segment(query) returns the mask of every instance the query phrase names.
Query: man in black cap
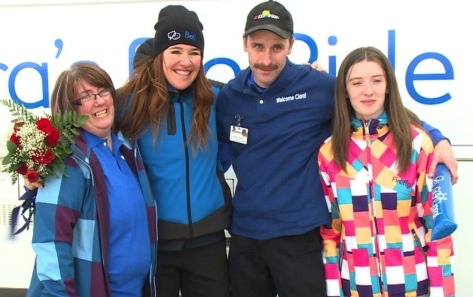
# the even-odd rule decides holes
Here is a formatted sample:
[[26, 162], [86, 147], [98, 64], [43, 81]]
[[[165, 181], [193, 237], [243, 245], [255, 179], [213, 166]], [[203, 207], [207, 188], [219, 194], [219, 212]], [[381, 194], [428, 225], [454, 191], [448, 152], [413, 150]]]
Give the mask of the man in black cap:
[[244, 48], [248, 55], [249, 67], [243, 70], [220, 91], [217, 100], [217, 122], [218, 138], [226, 152], [231, 152], [230, 160], [238, 181], [233, 201], [229, 263], [232, 297], [302, 297], [327, 296], [322, 256], [323, 246], [319, 227], [329, 223], [330, 219], [318, 172], [317, 155], [319, 147], [330, 134], [334, 99], [335, 76], [300, 65], [293, 64], [288, 58], [294, 44], [292, 15], [283, 5], [275, 1], [264, 1], [249, 11], [243, 36]]
[[244, 48], [248, 55], [249, 67], [241, 72], [222, 89], [217, 98], [217, 120], [219, 140], [231, 147], [233, 166], [238, 182], [233, 202], [234, 209], [232, 217], [229, 263], [232, 292], [232, 297], [303, 297], [326, 296], [321, 237], [318, 227], [329, 222], [329, 215], [320, 184], [316, 162], [317, 148], [329, 136], [333, 105], [335, 77], [324, 72], [316, 71], [307, 66], [294, 64], [286, 58], [292, 51], [294, 26], [291, 13], [277, 1], [264, 1], [249, 11], [243, 36]]

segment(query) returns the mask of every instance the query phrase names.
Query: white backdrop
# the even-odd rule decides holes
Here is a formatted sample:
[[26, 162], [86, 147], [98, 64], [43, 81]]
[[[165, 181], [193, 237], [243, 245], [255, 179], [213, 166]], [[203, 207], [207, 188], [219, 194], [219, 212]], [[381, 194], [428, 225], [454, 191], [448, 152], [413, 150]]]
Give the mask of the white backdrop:
[[[469, 71], [473, 65], [473, 44], [467, 41], [470, 35], [473, 22], [466, 5], [457, 1], [421, 0], [400, 6], [396, 1], [382, 3], [372, 0], [351, 1], [347, 0], [293, 1], [282, 1], [294, 15], [295, 33], [307, 35], [315, 43], [320, 63], [335, 70], [347, 52], [358, 46], [373, 45], [392, 55], [399, 81], [406, 104], [421, 115], [423, 119], [441, 128], [455, 145], [473, 145], [473, 133], [468, 134], [457, 126], [471, 127], [473, 123], [471, 115], [473, 108], [468, 105], [470, 98]], [[206, 40], [205, 61], [217, 58], [226, 58], [236, 62], [241, 69], [248, 65], [243, 51], [241, 38], [247, 13], [260, 0], [154, 1], [58, 1], [10, 1], [2, 0], [8, 4], [0, 4], [0, 41], [0, 97], [10, 98], [13, 84], [18, 95], [24, 102], [36, 102], [43, 98], [44, 88], [38, 72], [29, 68], [14, 72], [29, 63], [47, 68], [47, 77], [43, 77], [51, 88], [59, 72], [77, 60], [95, 61], [110, 72], [117, 87], [127, 79], [129, 60], [129, 46], [135, 39], [154, 36], [154, 26], [160, 8], [168, 4], [183, 4], [198, 13], [204, 26]], [[405, 85], [406, 71], [415, 58], [427, 53], [441, 54], [452, 67], [453, 79], [417, 81], [413, 84], [416, 91], [423, 97], [438, 97], [448, 93], [451, 99], [443, 104], [427, 105], [417, 102], [407, 93]], [[426, 60], [418, 65], [414, 72], [418, 74], [441, 74], [446, 72], [444, 65], [435, 60]], [[291, 59], [295, 62], [307, 62], [310, 56], [309, 47], [303, 41], [297, 41]], [[216, 66], [208, 72], [209, 77], [225, 82], [233, 76], [233, 72], [227, 66]], [[395, 36], [388, 40], [388, 32], [392, 32]], [[63, 4], [40, 5], [47, 2]], [[91, 4], [73, 5], [77, 2]]]

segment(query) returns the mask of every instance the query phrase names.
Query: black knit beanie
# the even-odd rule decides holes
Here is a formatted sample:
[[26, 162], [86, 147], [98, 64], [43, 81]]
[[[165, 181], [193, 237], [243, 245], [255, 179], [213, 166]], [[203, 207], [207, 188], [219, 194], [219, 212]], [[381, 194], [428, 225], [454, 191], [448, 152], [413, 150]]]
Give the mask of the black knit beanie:
[[193, 11], [191, 11], [181, 5], [169, 5], [160, 10], [158, 21], [154, 27], [156, 31], [154, 41], [153, 54], [156, 56], [169, 47], [176, 44], [186, 44], [195, 46], [203, 52], [204, 46], [203, 26], [199, 20], [197, 14]]

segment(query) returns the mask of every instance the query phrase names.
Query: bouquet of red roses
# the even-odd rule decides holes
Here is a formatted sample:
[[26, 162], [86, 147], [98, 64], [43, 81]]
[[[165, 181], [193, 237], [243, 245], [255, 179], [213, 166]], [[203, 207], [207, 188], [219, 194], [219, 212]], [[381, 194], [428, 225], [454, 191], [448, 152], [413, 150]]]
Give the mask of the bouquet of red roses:
[[87, 116], [82, 116], [73, 111], [69, 111], [54, 118], [46, 114], [40, 117], [30, 112], [22, 105], [20, 105], [11, 100], [2, 100], [3, 104], [9, 107], [10, 111], [14, 118], [14, 122], [12, 132], [6, 144], [8, 154], [2, 158], [3, 171], [11, 174], [12, 183], [16, 182], [19, 176], [24, 176], [30, 183], [37, 182], [42, 182], [47, 175], [52, 174], [58, 175], [65, 167], [63, 161], [71, 152], [70, 146], [74, 141], [75, 136], [79, 134], [79, 128], [87, 121]]
[[[7, 153], [2, 159], [2, 171], [10, 174], [13, 184], [17, 182], [19, 176], [24, 176], [29, 183], [42, 183], [45, 177], [50, 174], [57, 175], [61, 173], [65, 167], [64, 160], [71, 152], [70, 144], [74, 143], [74, 139], [79, 133], [79, 129], [86, 121], [88, 117], [83, 115], [79, 115], [74, 111], [69, 111], [54, 117], [47, 114], [43, 116], [37, 116], [30, 112], [22, 105], [20, 105], [11, 100], [1, 100], [0, 103], [8, 107], [13, 117], [13, 126], [12, 131], [6, 143]], [[22, 205], [14, 208], [11, 217], [12, 222], [11, 227], [11, 234], [15, 235], [28, 228], [31, 222], [34, 211], [37, 188], [31, 190], [25, 187], [26, 192], [18, 199], [24, 201]], [[25, 223], [22, 227], [16, 230], [17, 220], [20, 214], [20, 210]]]

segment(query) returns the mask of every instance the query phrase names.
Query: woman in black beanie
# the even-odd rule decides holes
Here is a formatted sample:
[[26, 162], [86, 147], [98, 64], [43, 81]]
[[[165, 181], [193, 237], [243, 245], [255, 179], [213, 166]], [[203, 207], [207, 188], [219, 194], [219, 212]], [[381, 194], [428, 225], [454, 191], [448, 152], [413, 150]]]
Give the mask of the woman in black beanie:
[[180, 291], [183, 297], [226, 297], [230, 296], [227, 266], [227, 259], [224, 229], [229, 227], [231, 211], [231, 195], [217, 156], [218, 147], [215, 117], [215, 97], [220, 88], [211, 85], [204, 72], [203, 63], [204, 42], [203, 27], [195, 13], [180, 5], [169, 5], [160, 11], [151, 55], [140, 60], [132, 77], [119, 91], [117, 106], [118, 114], [117, 125], [128, 137], [137, 138], [157, 203], [159, 237], [158, 250], [157, 296], [178, 297]]

